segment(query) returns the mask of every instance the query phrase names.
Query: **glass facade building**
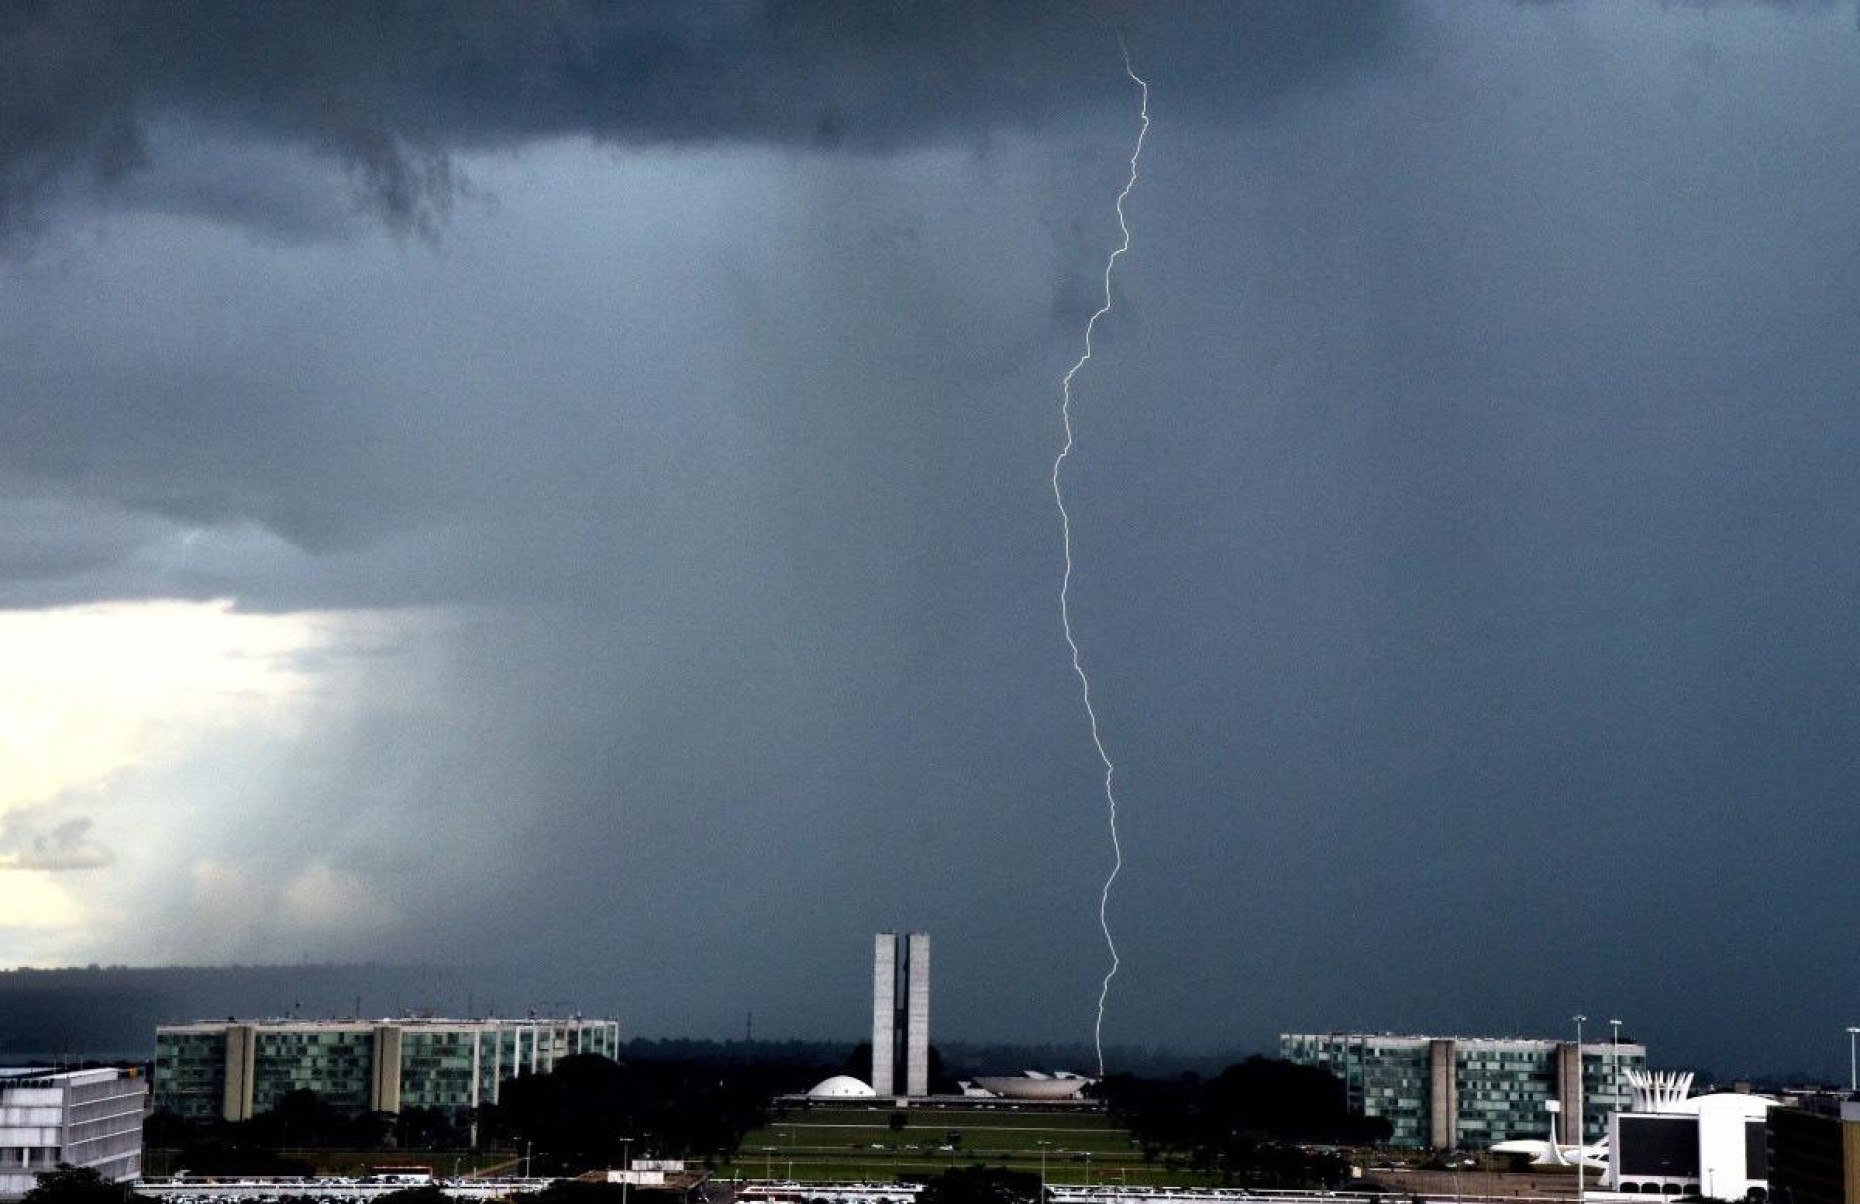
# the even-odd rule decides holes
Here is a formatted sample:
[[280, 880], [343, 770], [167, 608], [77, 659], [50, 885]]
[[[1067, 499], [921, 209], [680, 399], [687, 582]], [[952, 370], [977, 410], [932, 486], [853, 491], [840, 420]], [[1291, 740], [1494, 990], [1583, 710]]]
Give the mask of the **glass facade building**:
[[164, 1025], [157, 1028], [153, 1086], [154, 1106], [184, 1117], [241, 1120], [275, 1108], [291, 1091], [311, 1090], [327, 1103], [352, 1112], [397, 1112], [412, 1106], [462, 1114], [498, 1099], [501, 1082], [522, 1073], [548, 1073], [559, 1059], [582, 1052], [616, 1057], [619, 1042], [617, 1022], [585, 1019], [465, 1020], [411, 1018], [379, 1021], [235, 1021]]
[[[1576, 1043], [1522, 1038], [1480, 1038], [1361, 1033], [1281, 1034], [1279, 1056], [1295, 1063], [1323, 1068], [1336, 1075], [1352, 1109], [1391, 1121], [1393, 1146], [1481, 1149], [1506, 1140], [1550, 1137], [1552, 1123], [1561, 1123], [1556, 1139], [1574, 1145], [1576, 1117], [1580, 1113], [1584, 1143], [1606, 1135], [1609, 1112], [1628, 1108], [1632, 1098], [1626, 1072], [1646, 1067], [1646, 1047], [1641, 1043], [1605, 1041]], [[1549, 1108], [1551, 1101], [1558, 1101], [1562, 1119]]]

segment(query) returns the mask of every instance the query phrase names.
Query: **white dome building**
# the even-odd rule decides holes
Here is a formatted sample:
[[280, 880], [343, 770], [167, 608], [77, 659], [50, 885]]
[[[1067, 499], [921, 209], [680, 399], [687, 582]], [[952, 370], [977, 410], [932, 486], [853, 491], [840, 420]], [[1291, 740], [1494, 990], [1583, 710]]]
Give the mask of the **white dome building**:
[[819, 1082], [806, 1093], [807, 1098], [824, 1100], [843, 1099], [874, 1098], [876, 1094], [873, 1088], [863, 1081], [848, 1075], [835, 1075]]

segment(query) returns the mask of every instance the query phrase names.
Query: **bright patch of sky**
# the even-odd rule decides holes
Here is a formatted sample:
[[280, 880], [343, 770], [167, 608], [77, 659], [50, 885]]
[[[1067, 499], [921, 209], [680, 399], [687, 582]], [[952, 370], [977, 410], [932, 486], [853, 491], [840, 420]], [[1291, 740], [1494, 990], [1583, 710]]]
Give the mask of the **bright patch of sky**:
[[[242, 870], [233, 881], [210, 854], [170, 859], [188, 849], [208, 850], [263, 813], [269, 792], [307, 747], [370, 705], [359, 695], [360, 667], [402, 645], [407, 631], [431, 620], [410, 612], [246, 613], [225, 601], [132, 601], [0, 612], [0, 834], [0, 963], [53, 958], [88, 960], [148, 946], [130, 931], [164, 895], [157, 884], [181, 867], [189, 883], [182, 897], [195, 918], [221, 922], [199, 927], [195, 953], [238, 947], [238, 929], [255, 923], [310, 942], [373, 932], [385, 924], [389, 909], [352, 875], [315, 860], [280, 881]], [[255, 776], [249, 772], [255, 755], [274, 764]]]

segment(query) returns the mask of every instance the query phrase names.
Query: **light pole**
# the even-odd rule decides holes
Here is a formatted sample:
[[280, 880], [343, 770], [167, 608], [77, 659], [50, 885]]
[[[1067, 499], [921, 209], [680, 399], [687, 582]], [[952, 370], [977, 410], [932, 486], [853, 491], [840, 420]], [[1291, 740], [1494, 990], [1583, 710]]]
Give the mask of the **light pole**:
[[1860, 1035], [1860, 1026], [1849, 1026], [1846, 1030], [1850, 1038], [1850, 1093], [1860, 1092], [1860, 1060], [1856, 1060], [1856, 1035]]
[[1587, 1017], [1581, 1013], [1574, 1016], [1576, 1035], [1575, 1118], [1577, 1174], [1577, 1204], [1582, 1204], [1584, 1193], [1586, 1124], [1583, 1076], [1583, 1024]]
[[623, 1147], [622, 1170], [623, 1176], [621, 1185], [622, 1189], [621, 1204], [627, 1204], [628, 1193], [632, 1171], [630, 1159], [630, 1145], [634, 1139], [629, 1136], [619, 1139]]
[[1622, 1108], [1620, 1085], [1619, 1050], [1619, 1033], [1622, 1020], [1611, 1018], [1608, 1022], [1611, 1027], [1611, 1069], [1610, 1094], [1611, 1110], [1618, 1111]]
[[1040, 1198], [1041, 1204], [1045, 1204], [1047, 1192], [1046, 1187], [1046, 1181], [1047, 1168], [1046, 1164], [1047, 1150], [1052, 1142], [1045, 1140], [1036, 1141], [1040, 1151]]

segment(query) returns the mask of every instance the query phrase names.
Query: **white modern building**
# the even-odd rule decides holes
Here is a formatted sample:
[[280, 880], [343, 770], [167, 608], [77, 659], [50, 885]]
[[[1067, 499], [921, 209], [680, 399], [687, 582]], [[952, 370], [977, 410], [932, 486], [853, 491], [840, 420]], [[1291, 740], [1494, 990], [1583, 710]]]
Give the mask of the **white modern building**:
[[1635, 1073], [1630, 1079], [1635, 1091], [1634, 1110], [1610, 1115], [1609, 1164], [1600, 1184], [1603, 1192], [1636, 1195], [1690, 1196], [1729, 1201], [1763, 1198], [1768, 1193], [1767, 1117], [1777, 1101], [1761, 1095], [1728, 1092], [1686, 1097], [1692, 1075]]
[[136, 1071], [108, 1068], [68, 1071], [24, 1068], [0, 1069], [0, 1200], [18, 1200], [34, 1187], [37, 1175], [62, 1164], [96, 1169], [107, 1182], [126, 1182], [141, 1174], [142, 1127], [147, 1084]]

